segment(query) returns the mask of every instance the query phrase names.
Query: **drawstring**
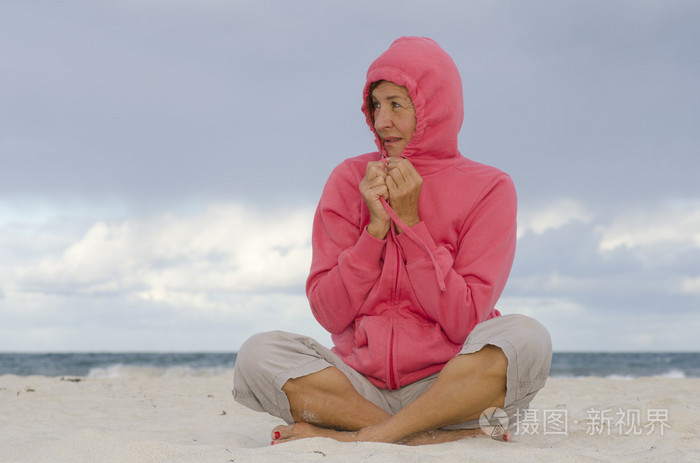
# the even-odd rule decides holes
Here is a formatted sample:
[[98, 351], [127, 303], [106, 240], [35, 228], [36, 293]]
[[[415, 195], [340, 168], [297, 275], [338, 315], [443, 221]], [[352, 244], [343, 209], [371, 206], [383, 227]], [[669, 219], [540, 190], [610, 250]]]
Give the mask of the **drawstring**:
[[389, 205], [383, 197], [380, 199], [387, 213], [400, 229], [410, 237], [413, 241], [424, 249], [428, 254], [435, 270], [437, 281], [442, 292], [446, 291], [445, 276], [440, 267], [435, 257], [427, 245], [415, 232], [405, 225]]

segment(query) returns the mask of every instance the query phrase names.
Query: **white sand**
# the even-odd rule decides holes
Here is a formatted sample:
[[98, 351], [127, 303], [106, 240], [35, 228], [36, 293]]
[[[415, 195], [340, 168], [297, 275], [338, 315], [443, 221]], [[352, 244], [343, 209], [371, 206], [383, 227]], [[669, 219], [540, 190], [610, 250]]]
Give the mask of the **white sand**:
[[[78, 382], [38, 376], [24, 377], [0, 375], [0, 462], [280, 462], [303, 461], [343, 462], [527, 462], [700, 462], [700, 379], [645, 378], [633, 380], [552, 378], [532, 404], [534, 418], [527, 434], [516, 435], [513, 443], [500, 443], [487, 438], [473, 438], [451, 443], [416, 447], [363, 443], [343, 444], [319, 437], [270, 447], [270, 431], [280, 420], [244, 408], [233, 401], [230, 392], [231, 376], [170, 378], [159, 377], [85, 378]], [[545, 433], [543, 416], [561, 416], [565, 409], [568, 435], [558, 433], [564, 430], [554, 422]], [[628, 434], [626, 428], [636, 425], [633, 417], [638, 412], [641, 435]], [[605, 409], [612, 420], [609, 426], [597, 419]], [[598, 435], [592, 428], [593, 422], [603, 425]], [[648, 428], [650, 416], [655, 422], [655, 429]], [[620, 430], [615, 424], [617, 420], [625, 429]]]

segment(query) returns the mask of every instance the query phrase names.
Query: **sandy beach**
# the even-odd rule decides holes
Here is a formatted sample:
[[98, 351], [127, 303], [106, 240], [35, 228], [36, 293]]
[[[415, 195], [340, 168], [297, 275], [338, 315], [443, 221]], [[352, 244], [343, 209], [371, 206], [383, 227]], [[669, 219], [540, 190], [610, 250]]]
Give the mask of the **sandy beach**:
[[307, 461], [342, 462], [471, 462], [700, 462], [700, 425], [697, 418], [700, 411], [700, 379], [681, 379], [658, 377], [630, 379], [576, 378], [551, 378], [528, 412], [519, 418], [513, 443], [501, 443], [486, 437], [473, 438], [451, 443], [414, 447], [369, 443], [343, 443], [317, 438], [270, 446], [270, 430], [282, 421], [264, 414], [248, 410], [233, 401], [231, 395], [231, 376], [187, 377], [134, 376], [113, 378], [52, 377], [0, 375], [0, 462], [284, 462]]

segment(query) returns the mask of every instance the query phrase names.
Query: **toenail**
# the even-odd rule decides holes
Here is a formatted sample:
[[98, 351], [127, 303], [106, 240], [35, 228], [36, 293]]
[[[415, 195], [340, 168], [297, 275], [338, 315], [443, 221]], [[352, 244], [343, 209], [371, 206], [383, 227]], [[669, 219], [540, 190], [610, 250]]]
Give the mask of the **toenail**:
[[274, 439], [279, 439], [281, 437], [281, 433], [279, 431], [275, 431], [274, 434]]

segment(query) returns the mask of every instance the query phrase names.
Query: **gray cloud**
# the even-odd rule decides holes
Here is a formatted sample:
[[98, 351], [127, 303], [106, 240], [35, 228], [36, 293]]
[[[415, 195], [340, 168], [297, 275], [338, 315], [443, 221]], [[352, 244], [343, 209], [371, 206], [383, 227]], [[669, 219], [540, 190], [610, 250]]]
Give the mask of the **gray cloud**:
[[[223, 343], [236, 348], [249, 333], [272, 325], [246, 315], [260, 310], [292, 330], [316, 326], [302, 303], [306, 265], [299, 256], [304, 244], [285, 242], [255, 248], [262, 241], [233, 226], [230, 212], [220, 212], [229, 225], [218, 224], [212, 206], [236, 205], [255, 215], [258, 226], [272, 227], [263, 218], [276, 218], [286, 210], [310, 215], [331, 168], [346, 157], [375, 149], [359, 108], [365, 69], [399, 35], [433, 36], [454, 58], [463, 75], [466, 113], [459, 144], [464, 155], [511, 173], [519, 193], [521, 211], [518, 256], [503, 302], [504, 310], [530, 312], [543, 318], [565, 348], [699, 348], [694, 333], [700, 288], [698, 229], [700, 118], [700, 65], [695, 48], [700, 39], [700, 5], [692, 1], [537, 2], [501, 4], [488, 1], [403, 2], [401, 8], [374, 2], [250, 2], [145, 0], [112, 2], [4, 2], [0, 7], [0, 236], [0, 312], [4, 321], [0, 349], [116, 348], [120, 345], [173, 350], [172, 337], [157, 332], [190, 333], [189, 349], [224, 349], [211, 340], [235, 326]], [[286, 272], [275, 276], [235, 257], [248, 246]], [[122, 333], [124, 344], [100, 344], [110, 333]], [[206, 240], [213, 249], [193, 248], [192, 239]], [[169, 238], [178, 250], [164, 250]], [[303, 230], [298, 221], [285, 230]], [[73, 342], [75, 333], [91, 333]], [[152, 246], [144, 252], [144, 236]]]
[[[692, 332], [700, 323], [700, 281], [697, 263], [700, 258], [700, 209], [697, 204], [688, 203], [672, 207], [661, 201], [619, 209], [615, 214], [592, 215], [584, 221], [576, 219], [549, 221], [558, 225], [544, 229], [542, 219], [525, 208], [515, 265], [500, 305], [502, 310], [530, 314], [542, 320], [552, 333], [555, 347], [560, 350], [579, 350], [582, 345], [591, 350], [694, 350], [697, 345]], [[538, 208], [545, 217], [558, 218], [550, 212], [562, 206], [571, 208], [575, 203], [555, 201], [553, 207], [541, 203]], [[567, 217], [565, 211], [559, 217]]]
[[[699, 138], [692, 122], [700, 117], [700, 86], [693, 44], [698, 42], [697, 5], [691, 2], [628, 2], [624, 1], [496, 6], [486, 2], [439, 2], [436, 8], [419, 2], [408, 3], [387, 22], [388, 7], [361, 2], [340, 6], [311, 1], [290, 7], [283, 2], [215, 4], [110, 3], [68, 2], [59, 8], [48, 2], [37, 8], [19, 3], [3, 4], [3, 84], [0, 96], [6, 114], [2, 132], [2, 155], [10, 166], [1, 191], [6, 193], [122, 195], [140, 202], [189, 195], [279, 197], [280, 191], [295, 198], [315, 199], [330, 167], [344, 157], [374, 148], [358, 109], [364, 72], [370, 61], [398, 35], [410, 33], [433, 35], [455, 58], [464, 76], [467, 113], [461, 144], [466, 155], [502, 167], [513, 175], [522, 195], [544, 197], [554, 191], [579, 197], [625, 201], [641, 197], [698, 195], [692, 175]], [[269, 180], [268, 188], [250, 195], [261, 177]]]

